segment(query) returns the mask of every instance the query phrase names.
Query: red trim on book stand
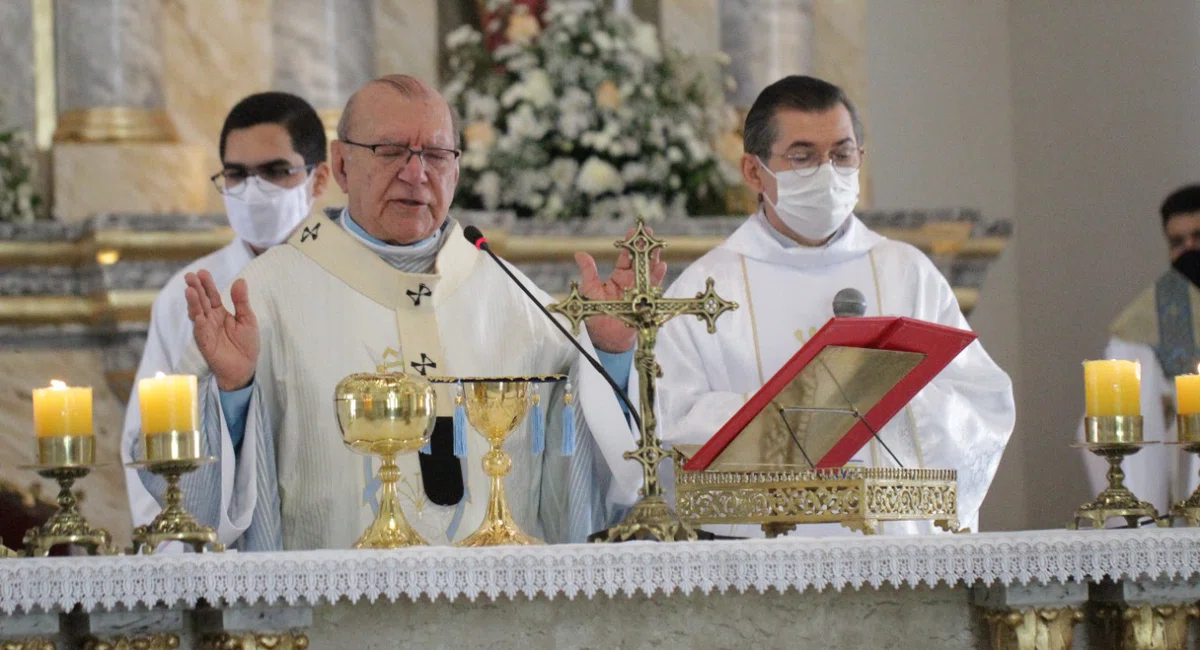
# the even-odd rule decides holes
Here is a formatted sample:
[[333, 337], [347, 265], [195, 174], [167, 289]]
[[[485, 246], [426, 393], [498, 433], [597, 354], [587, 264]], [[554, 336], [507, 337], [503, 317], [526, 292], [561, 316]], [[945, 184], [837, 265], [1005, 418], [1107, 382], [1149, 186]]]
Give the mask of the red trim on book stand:
[[[909, 318], [894, 317], [833, 318], [807, 343], [726, 423], [713, 436], [683, 467], [689, 471], [705, 470], [781, 390], [827, 346], [859, 347], [872, 349], [922, 353], [926, 357], [863, 417], [876, 431], [880, 430], [923, 388], [978, 336], [973, 332]], [[860, 421], [824, 456], [816, 464], [818, 468], [837, 467], [844, 465], [872, 438], [871, 429]]]

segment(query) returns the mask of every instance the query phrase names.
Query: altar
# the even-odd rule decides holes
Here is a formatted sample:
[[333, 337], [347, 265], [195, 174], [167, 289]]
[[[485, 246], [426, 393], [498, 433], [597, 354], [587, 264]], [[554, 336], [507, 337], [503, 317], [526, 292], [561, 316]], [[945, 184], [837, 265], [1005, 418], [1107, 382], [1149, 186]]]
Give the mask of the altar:
[[[305, 648], [505, 648], [718, 648], [745, 647], [925, 649], [946, 648], [1195, 648], [1195, 605], [1200, 598], [1200, 531], [1193, 529], [1041, 531], [900, 537], [787, 538], [760, 540], [460, 549], [435, 547], [388, 551], [322, 551], [257, 554], [225, 553], [0, 560], [0, 647], [9, 648]], [[34, 637], [57, 645], [34, 645]]]

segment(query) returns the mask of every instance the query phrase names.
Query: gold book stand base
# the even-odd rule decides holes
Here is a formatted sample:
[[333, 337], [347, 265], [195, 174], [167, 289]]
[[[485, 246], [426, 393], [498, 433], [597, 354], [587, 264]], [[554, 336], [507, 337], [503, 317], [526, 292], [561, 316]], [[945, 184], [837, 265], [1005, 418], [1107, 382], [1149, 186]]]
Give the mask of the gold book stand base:
[[758, 524], [770, 538], [784, 534], [803, 524], [836, 523], [867, 535], [879, 533], [879, 524], [891, 521], [928, 521], [947, 532], [964, 532], [958, 528], [956, 471], [950, 470], [850, 467], [823, 469], [714, 470], [687, 471], [682, 468], [682, 460], [677, 460], [676, 473], [677, 506], [681, 517], [696, 524]]

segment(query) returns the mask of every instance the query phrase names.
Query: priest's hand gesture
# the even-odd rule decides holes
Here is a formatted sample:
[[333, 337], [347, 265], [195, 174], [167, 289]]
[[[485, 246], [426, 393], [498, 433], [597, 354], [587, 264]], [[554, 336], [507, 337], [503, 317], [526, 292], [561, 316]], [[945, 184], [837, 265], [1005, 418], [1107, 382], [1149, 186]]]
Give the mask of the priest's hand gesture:
[[237, 390], [248, 386], [253, 378], [260, 347], [258, 323], [249, 303], [247, 284], [243, 279], [236, 280], [230, 289], [234, 312], [226, 309], [212, 277], [208, 271], [202, 269], [198, 274], [188, 273], [185, 277], [188, 314], [194, 325], [194, 338], [201, 353], [217, 380], [218, 388], [223, 391]]
[[[587, 253], [577, 252], [574, 257], [581, 273], [580, 292], [585, 298], [605, 301], [622, 299], [626, 288], [634, 286], [636, 280], [631, 257], [626, 250], [621, 251], [612, 274], [605, 280], [600, 279], [596, 263], [593, 257]], [[586, 324], [589, 336], [597, 349], [610, 353], [622, 353], [631, 349], [636, 341], [636, 331], [617, 318], [609, 316], [594, 316], [587, 319]], [[666, 274], [667, 266], [660, 258], [661, 249], [656, 249], [651, 254], [650, 280], [653, 286], [661, 286]], [[634, 229], [626, 231], [626, 237], [632, 236]]]

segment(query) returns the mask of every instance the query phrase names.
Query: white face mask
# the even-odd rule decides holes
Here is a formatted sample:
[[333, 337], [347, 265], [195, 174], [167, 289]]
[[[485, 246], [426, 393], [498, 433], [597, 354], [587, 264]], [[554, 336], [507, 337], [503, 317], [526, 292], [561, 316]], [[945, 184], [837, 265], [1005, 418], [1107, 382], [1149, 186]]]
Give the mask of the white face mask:
[[293, 231], [307, 218], [313, 202], [309, 194], [313, 175], [304, 183], [291, 189], [284, 189], [254, 176], [247, 178], [240, 194], [233, 196], [226, 193], [223, 197], [229, 222], [237, 236], [255, 248], [265, 249], [285, 242]]
[[822, 241], [833, 235], [851, 215], [859, 197], [859, 176], [857, 168], [852, 174], [844, 175], [834, 170], [832, 164], [822, 164], [813, 175], [805, 177], [795, 170], [781, 171], [776, 175], [759, 159], [763, 169], [775, 179], [777, 188], [777, 202], [772, 202], [765, 191], [763, 195], [781, 221], [794, 232], [809, 240]]

